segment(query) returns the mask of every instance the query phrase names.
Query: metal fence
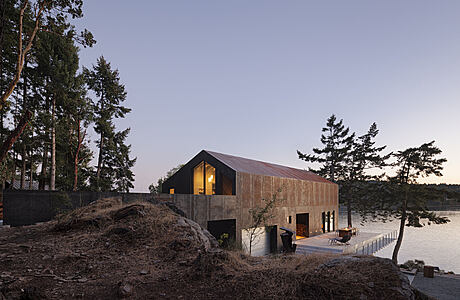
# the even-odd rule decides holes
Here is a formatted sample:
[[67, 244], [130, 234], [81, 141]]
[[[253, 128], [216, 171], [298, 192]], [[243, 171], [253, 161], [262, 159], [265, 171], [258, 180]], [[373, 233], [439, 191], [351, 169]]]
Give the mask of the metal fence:
[[384, 248], [391, 243], [397, 239], [398, 235], [398, 230], [396, 230], [385, 234], [367, 243], [360, 248], [359, 247], [356, 251], [357, 254], [370, 255]]

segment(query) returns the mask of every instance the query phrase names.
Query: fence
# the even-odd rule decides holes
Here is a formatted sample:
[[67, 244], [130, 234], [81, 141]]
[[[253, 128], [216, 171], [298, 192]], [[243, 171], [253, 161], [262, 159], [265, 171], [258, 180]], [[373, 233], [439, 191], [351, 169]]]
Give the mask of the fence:
[[66, 205], [73, 209], [87, 205], [93, 201], [106, 197], [121, 197], [123, 202], [144, 201], [153, 199], [153, 195], [148, 193], [127, 193], [105, 192], [91, 192], [87, 191], [75, 192], [41, 191], [15, 190], [3, 192], [3, 224], [14, 226], [32, 225], [38, 222], [45, 222], [51, 220], [56, 213], [56, 208], [59, 208], [59, 202], [62, 202], [62, 195], [66, 193]]
[[383, 234], [379, 236], [375, 239], [371, 241], [370, 241], [361, 247], [356, 250], [356, 254], [370, 255], [384, 248], [391, 243], [397, 239], [398, 235], [398, 230], [396, 230], [385, 234]]

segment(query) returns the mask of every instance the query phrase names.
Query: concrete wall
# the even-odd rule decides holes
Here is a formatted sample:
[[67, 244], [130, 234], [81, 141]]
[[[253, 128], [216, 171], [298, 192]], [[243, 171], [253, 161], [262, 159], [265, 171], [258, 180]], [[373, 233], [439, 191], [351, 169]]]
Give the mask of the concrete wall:
[[228, 195], [202, 195], [180, 194], [162, 194], [154, 198], [157, 200], [172, 202], [185, 213], [187, 217], [193, 220], [199, 224], [204, 228], [207, 228], [207, 222], [209, 221], [229, 219], [239, 219], [239, 204], [236, 196]]
[[[52, 191], [31, 191], [25, 190], [15, 191], [3, 191], [3, 198], [4, 215], [3, 219], [4, 223], [13, 226], [17, 226], [30, 225], [39, 222], [45, 222], [51, 220], [54, 216], [59, 205], [59, 194], [64, 192]], [[104, 193], [94, 192], [65, 192], [69, 197], [71, 202], [72, 208], [76, 208], [86, 205], [103, 197], [121, 196], [124, 202], [143, 201], [148, 200], [153, 198], [151, 194], [147, 193], [124, 193], [108, 192]]]
[[[275, 217], [270, 221], [270, 225], [277, 225], [278, 231], [278, 245], [281, 245], [280, 234], [280, 226], [296, 231], [296, 214], [309, 213], [309, 226], [310, 236], [322, 233], [322, 212], [335, 211], [335, 228], [338, 228], [338, 185], [329, 183], [312, 182], [293, 179], [243, 173], [237, 173], [236, 180], [236, 196], [218, 195], [164, 194], [154, 197], [158, 200], [173, 202], [190, 218], [200, 224], [203, 228], [207, 228], [207, 221], [229, 219], [236, 219], [236, 241], [241, 241], [241, 230], [250, 226], [251, 220], [249, 209], [263, 206], [263, 199], [270, 199], [280, 187], [282, 191], [277, 195], [280, 200], [276, 206], [274, 213]], [[56, 197], [60, 192], [42, 191], [4, 191], [4, 224], [15, 226], [27, 225], [51, 220], [54, 216]], [[154, 199], [153, 195], [146, 193], [108, 193], [86, 192], [68, 192], [73, 208], [77, 208], [103, 197], [122, 196], [123, 202], [142, 201], [148, 201]], [[290, 215], [292, 219], [292, 224], [287, 223]]]
[[[322, 212], [335, 212], [335, 228], [338, 228], [338, 185], [330, 183], [312, 182], [293, 179], [243, 173], [237, 173], [236, 180], [236, 196], [211, 195], [167, 194], [160, 195], [158, 199], [172, 202], [185, 212], [187, 216], [206, 228], [209, 220], [236, 219], [236, 235], [237, 241], [241, 241], [241, 233], [244, 228], [248, 228], [251, 223], [250, 209], [256, 207], [262, 207], [264, 203], [263, 199], [270, 199], [281, 187], [281, 192], [276, 196], [280, 200], [274, 210], [274, 218], [270, 221], [270, 225], [277, 225], [278, 231], [278, 245], [281, 245], [280, 232], [280, 227], [286, 227], [296, 232], [296, 214], [309, 213], [309, 226], [310, 236], [322, 234]], [[289, 216], [292, 216], [292, 223], [288, 224]]]
[[[251, 221], [249, 209], [258, 206], [263, 206], [263, 199], [271, 199], [276, 192], [281, 188], [281, 192], [276, 195], [280, 200], [275, 208], [274, 216], [269, 225], [277, 225], [279, 232], [281, 227], [286, 227], [296, 232], [296, 214], [305, 213], [309, 213], [309, 226], [310, 236], [316, 235], [322, 233], [322, 212], [331, 212], [335, 211], [335, 228], [338, 228], [338, 185], [331, 183], [313, 182], [288, 178], [284, 178], [269, 176], [244, 173], [237, 173], [236, 184], [236, 195], [242, 204], [240, 207], [240, 218], [237, 222], [237, 231], [241, 231], [244, 228], [248, 227]], [[292, 224], [288, 223], [288, 216], [292, 216]], [[278, 246], [282, 243], [278, 233]]]

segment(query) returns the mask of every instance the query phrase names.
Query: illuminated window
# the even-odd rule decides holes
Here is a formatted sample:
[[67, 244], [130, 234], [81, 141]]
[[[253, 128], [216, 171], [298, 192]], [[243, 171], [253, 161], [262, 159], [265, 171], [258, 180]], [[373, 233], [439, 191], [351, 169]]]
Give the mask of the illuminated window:
[[215, 193], [215, 179], [216, 181], [215, 174], [215, 168], [210, 165], [211, 164], [205, 163], [206, 173], [206, 177], [205, 175], [206, 180], [205, 185], [206, 195], [214, 195]]
[[194, 168], [193, 175], [193, 194], [198, 194], [215, 195], [215, 185], [216, 179], [215, 172], [215, 168], [206, 162], [202, 162]]
[[193, 188], [194, 194], [204, 194], [204, 162], [201, 162], [199, 165], [194, 168], [193, 177]]
[[169, 193], [170, 194], [174, 194], [174, 188], [170, 188]]

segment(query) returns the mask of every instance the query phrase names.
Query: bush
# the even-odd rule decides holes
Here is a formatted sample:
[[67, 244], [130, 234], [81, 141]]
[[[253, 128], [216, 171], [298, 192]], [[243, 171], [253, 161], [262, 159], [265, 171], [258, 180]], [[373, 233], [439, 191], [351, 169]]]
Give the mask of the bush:
[[54, 194], [53, 194], [51, 198], [51, 205], [53, 214], [56, 215], [62, 214], [71, 211], [73, 207], [72, 206], [71, 200], [67, 193], [65, 192], [58, 192]]

